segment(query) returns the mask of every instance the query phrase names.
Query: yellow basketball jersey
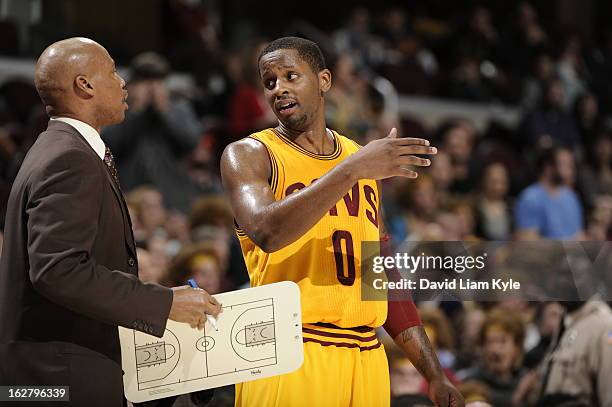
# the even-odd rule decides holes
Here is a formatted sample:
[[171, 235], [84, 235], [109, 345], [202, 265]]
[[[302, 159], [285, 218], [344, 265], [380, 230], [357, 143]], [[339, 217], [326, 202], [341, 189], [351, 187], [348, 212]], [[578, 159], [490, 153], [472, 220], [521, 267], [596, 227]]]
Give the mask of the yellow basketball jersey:
[[[287, 280], [296, 282], [301, 288], [302, 316], [303, 323], [325, 322], [342, 327], [368, 326], [375, 327], [382, 325], [386, 319], [387, 307], [386, 302], [374, 301], [361, 301], [361, 241], [379, 241], [379, 224], [378, 211], [379, 199], [376, 181], [362, 179], [307, 232], [296, 241], [273, 253], [265, 253], [240, 229], [236, 228], [252, 287]], [[248, 136], [262, 142], [268, 150], [272, 169], [270, 184], [277, 201], [313, 183], [360, 148], [351, 140], [332, 131], [335, 149], [330, 155], [320, 155], [308, 151], [273, 129], [268, 129]]]

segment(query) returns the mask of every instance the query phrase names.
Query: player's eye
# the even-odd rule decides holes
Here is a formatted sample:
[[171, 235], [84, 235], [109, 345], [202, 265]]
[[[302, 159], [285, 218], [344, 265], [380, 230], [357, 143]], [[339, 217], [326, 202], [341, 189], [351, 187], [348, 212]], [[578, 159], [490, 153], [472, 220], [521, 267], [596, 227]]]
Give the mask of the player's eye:
[[293, 72], [290, 72], [288, 75], [288, 80], [292, 80], [297, 79], [298, 76], [297, 73]]
[[264, 81], [264, 86], [268, 89], [270, 90], [274, 88], [276, 80], [274, 79], [268, 79]]

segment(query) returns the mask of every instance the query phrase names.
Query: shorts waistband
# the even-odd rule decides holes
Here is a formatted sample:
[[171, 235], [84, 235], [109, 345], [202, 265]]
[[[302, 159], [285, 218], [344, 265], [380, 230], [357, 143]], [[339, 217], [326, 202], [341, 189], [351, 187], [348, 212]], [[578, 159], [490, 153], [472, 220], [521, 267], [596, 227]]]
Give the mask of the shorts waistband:
[[365, 351], [375, 349], [382, 346], [376, 335], [375, 329], [371, 327], [367, 327], [363, 326], [359, 327], [345, 328], [338, 327], [332, 324], [324, 323], [316, 323], [310, 324], [304, 323], [302, 329], [304, 342], [312, 342], [317, 343], [323, 346], [332, 346], [350, 348], [357, 348], [361, 351]]

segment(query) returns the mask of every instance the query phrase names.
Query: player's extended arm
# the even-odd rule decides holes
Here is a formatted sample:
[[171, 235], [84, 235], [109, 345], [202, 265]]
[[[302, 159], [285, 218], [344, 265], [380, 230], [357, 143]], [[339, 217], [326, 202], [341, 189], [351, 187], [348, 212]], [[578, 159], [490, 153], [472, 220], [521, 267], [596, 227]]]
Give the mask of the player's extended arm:
[[437, 357], [423, 327], [424, 326], [415, 326], [405, 330], [399, 335], [395, 339], [396, 344], [403, 349], [409, 359], [421, 374], [425, 377], [429, 384], [429, 397], [438, 407], [465, 407], [465, 402], [463, 397], [447, 378], [442, 370]]
[[[389, 292], [387, 319], [383, 327], [390, 336], [394, 338], [397, 345], [404, 350], [409, 359], [421, 374], [425, 377], [429, 384], [429, 397], [438, 406], [464, 407], [465, 402], [462, 396], [446, 377], [442, 370], [434, 350], [425, 332], [416, 307], [410, 296], [400, 292]], [[392, 256], [390, 239], [385, 229], [385, 221], [380, 221], [380, 255], [385, 256]], [[389, 270], [387, 276], [390, 281], [399, 280], [400, 276], [398, 270]], [[382, 188], [381, 183], [377, 182], [380, 200], [382, 203]], [[385, 219], [382, 212], [382, 204], [379, 208], [379, 219]]]
[[[382, 328], [393, 338], [397, 337], [400, 333], [411, 327], [422, 325], [417, 309], [410, 295], [402, 290], [392, 290], [388, 292], [388, 303], [387, 318]], [[379, 224], [380, 255], [386, 257], [393, 256], [391, 238], [386, 229], [385, 222], [386, 218], [384, 215], [382, 204], [383, 195], [381, 182], [377, 180], [378, 194], [380, 203], [378, 210], [379, 214], [378, 218], [382, 220]], [[387, 269], [387, 279], [390, 281], [399, 281], [402, 277], [397, 269]]]
[[398, 138], [394, 128], [387, 138], [373, 141], [346, 159], [312, 184], [280, 200], [276, 201], [268, 182], [271, 172], [269, 159], [266, 147], [256, 140], [247, 138], [231, 144], [225, 150], [221, 159], [221, 173], [224, 187], [229, 196], [231, 207], [239, 225], [250, 238], [262, 249], [267, 252], [272, 252], [280, 249], [295, 241], [319, 221], [329, 209], [333, 207], [359, 179], [380, 179], [396, 176], [415, 178], [418, 174], [407, 166], [429, 166], [429, 160], [414, 156], [414, 154], [435, 154], [436, 150], [426, 139]]

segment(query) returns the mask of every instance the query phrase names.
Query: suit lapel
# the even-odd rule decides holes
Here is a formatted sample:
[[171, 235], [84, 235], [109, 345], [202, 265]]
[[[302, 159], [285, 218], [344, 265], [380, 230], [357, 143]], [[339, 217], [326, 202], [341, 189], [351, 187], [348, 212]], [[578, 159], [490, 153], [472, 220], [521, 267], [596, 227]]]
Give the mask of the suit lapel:
[[126, 238], [126, 245], [135, 259], [136, 255], [136, 251], [132, 228], [132, 225], [128, 209], [124, 199], [121, 191], [108, 170], [105, 163], [101, 160], [107, 180], [109, 183], [121, 208], [123, 225], [124, 225], [124, 231]]
[[50, 129], [58, 131], [65, 131], [76, 136], [75, 137], [83, 144], [84, 149], [88, 151], [97, 162], [103, 167], [103, 171], [107, 180], [111, 187], [120, 207], [122, 215], [122, 221], [124, 228], [125, 241], [127, 249], [131, 252], [131, 257], [136, 258], [136, 251], [129, 212], [121, 191], [111, 176], [106, 164], [94, 150], [91, 146], [79, 132], [71, 126], [63, 122], [57, 121], [50, 121], [48, 127]]

